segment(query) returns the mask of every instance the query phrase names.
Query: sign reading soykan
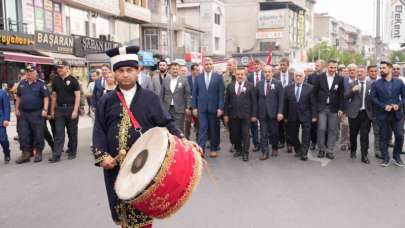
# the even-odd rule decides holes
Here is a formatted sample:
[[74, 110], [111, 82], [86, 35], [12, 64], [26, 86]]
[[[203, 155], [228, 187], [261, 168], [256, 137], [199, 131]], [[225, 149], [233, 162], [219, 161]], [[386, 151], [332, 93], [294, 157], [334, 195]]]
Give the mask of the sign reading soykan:
[[69, 54], [73, 54], [74, 42], [74, 37], [65, 35], [49, 33], [40, 31], [36, 31], [35, 35], [35, 39], [36, 43], [35, 45], [37, 49], [45, 50], [47, 51], [60, 53]]
[[75, 38], [75, 51], [74, 51], [76, 56], [80, 56], [84, 57], [87, 54], [99, 53], [103, 53], [110, 49], [121, 46], [121, 44], [111, 41], [102, 40], [89, 37], [84, 37], [80, 36]]
[[34, 46], [34, 37], [31, 35], [24, 34], [12, 32], [4, 31], [0, 31], [0, 48], [8, 49], [27, 50], [32, 50]]

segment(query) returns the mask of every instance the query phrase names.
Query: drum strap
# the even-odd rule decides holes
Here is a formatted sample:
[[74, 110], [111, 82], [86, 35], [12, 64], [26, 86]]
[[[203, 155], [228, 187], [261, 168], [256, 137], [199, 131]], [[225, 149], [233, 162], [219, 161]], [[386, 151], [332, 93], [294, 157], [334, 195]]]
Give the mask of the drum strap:
[[129, 116], [132, 123], [135, 129], [135, 130], [140, 131], [142, 128], [137, 120], [131, 111], [128, 107], [124, 98], [122, 92], [118, 91], [116, 91], [116, 93], [121, 103]]

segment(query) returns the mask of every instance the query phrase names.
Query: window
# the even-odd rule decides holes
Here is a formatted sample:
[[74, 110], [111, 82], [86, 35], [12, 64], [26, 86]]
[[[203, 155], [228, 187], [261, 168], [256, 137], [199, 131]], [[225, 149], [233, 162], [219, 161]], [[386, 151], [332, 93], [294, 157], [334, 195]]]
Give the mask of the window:
[[220, 38], [219, 37], [215, 37], [215, 50], [219, 50], [220, 46]]
[[158, 43], [159, 37], [157, 29], [145, 29], [144, 32], [144, 49], [147, 50], [158, 50]]
[[215, 13], [215, 24], [220, 25], [220, 14]]

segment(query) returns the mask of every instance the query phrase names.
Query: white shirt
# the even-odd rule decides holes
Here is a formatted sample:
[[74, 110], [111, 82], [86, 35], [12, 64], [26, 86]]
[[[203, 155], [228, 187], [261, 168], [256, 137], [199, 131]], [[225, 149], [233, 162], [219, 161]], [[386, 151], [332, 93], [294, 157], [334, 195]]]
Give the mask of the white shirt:
[[208, 89], [209, 88], [210, 80], [211, 80], [212, 72], [206, 72], [204, 73], [205, 77], [206, 88]]
[[[366, 109], [365, 104], [366, 100], [365, 102], [366, 94], [366, 80], [364, 80], [363, 83], [363, 94], [361, 95], [362, 101], [362, 108], [361, 106], [360, 110], [364, 110]], [[358, 83], [360, 87], [360, 93], [361, 91], [361, 81], [358, 82]]]
[[257, 83], [260, 81], [261, 77], [261, 71], [259, 71], [259, 73], [254, 72], [254, 85], [256, 88]]
[[289, 86], [288, 85], [289, 83], [288, 70], [285, 72], [280, 72], [280, 79], [282, 83], [283, 87]]
[[[177, 83], [178, 81], [178, 77], [180, 76], [175, 77], [177, 78], [171, 77], [170, 80], [170, 89], [172, 93], [173, 94], [176, 88]], [[172, 98], [171, 105], [174, 105], [174, 102]]]
[[138, 82], [141, 86], [143, 83], [143, 75], [142, 74], [144, 73], [140, 72], [138, 75]]
[[241, 92], [242, 94], [243, 91], [242, 90], [244, 86], [245, 82], [243, 81], [240, 86], [238, 81], [237, 83], [236, 81], [235, 86], [235, 93], [238, 94], [239, 87], [241, 87], [240, 93]]
[[126, 103], [128, 107], [129, 108], [133, 99], [133, 98], [135, 95], [137, 88], [136, 84], [132, 89], [128, 90], [125, 90], [121, 89], [121, 93], [122, 92]]
[[328, 86], [329, 90], [332, 88], [333, 82], [334, 80], [334, 76], [335, 75], [331, 76], [327, 73], [326, 72]]

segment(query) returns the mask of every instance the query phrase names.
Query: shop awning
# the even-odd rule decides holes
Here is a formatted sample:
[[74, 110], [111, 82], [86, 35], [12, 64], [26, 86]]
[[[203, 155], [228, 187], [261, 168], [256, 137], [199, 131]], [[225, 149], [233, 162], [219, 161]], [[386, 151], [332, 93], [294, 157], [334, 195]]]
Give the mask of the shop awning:
[[41, 51], [41, 53], [54, 59], [54, 63], [55, 62], [59, 60], [64, 60], [68, 62], [71, 66], [85, 66], [86, 64], [86, 59], [84, 58], [77, 57], [73, 55], [67, 54], [55, 53], [49, 52], [45, 52]]
[[4, 51], [3, 53], [4, 57], [4, 61], [15, 62], [32, 63], [41, 64], [52, 65], [55, 63], [54, 62], [53, 58], [42, 56], [35, 55], [19, 52], [6, 52]]

